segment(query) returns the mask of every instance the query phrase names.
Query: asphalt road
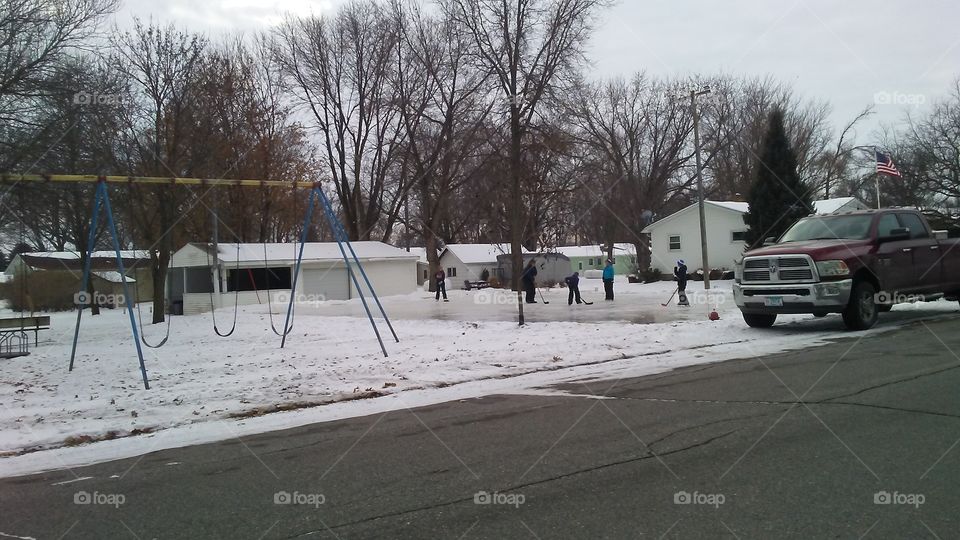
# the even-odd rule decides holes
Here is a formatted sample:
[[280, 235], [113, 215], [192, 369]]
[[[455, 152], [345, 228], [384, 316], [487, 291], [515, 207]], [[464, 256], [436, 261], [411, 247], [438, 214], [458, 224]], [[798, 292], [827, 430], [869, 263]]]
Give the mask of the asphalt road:
[[788, 354], [726, 362], [631, 380], [593, 381], [564, 388], [574, 396], [496, 396], [348, 420], [174, 450], [67, 471], [0, 480], [0, 538], [862, 538], [960, 538], [960, 374], [960, 318], [951, 316], [860, 340], [843, 339], [826, 346]]

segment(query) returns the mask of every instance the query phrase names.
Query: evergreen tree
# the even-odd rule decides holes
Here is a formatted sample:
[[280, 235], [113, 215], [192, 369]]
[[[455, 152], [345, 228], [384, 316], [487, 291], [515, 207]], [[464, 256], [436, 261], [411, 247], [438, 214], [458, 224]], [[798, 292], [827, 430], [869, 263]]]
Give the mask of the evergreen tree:
[[797, 158], [792, 148], [784, 126], [784, 112], [776, 107], [770, 115], [755, 178], [748, 195], [749, 211], [744, 216], [744, 223], [748, 225], [747, 242], [751, 248], [761, 246], [765, 237], [779, 237], [797, 220], [813, 213], [813, 207], [810, 192], [800, 179], [797, 172]]

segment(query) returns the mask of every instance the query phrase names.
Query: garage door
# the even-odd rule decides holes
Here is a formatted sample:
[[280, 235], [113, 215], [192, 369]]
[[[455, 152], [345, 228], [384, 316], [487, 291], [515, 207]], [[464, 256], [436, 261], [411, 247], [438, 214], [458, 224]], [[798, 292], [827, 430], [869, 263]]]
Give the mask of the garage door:
[[342, 268], [337, 268], [333, 269], [302, 269], [303, 283], [302, 287], [299, 287], [298, 298], [302, 295], [320, 295], [327, 300], [349, 300], [349, 292], [348, 275], [346, 269]]

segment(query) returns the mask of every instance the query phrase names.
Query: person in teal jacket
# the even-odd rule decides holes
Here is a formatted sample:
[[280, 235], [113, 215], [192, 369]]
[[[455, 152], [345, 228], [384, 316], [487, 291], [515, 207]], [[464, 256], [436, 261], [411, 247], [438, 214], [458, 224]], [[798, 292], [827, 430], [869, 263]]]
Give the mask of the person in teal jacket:
[[608, 259], [602, 275], [605, 293], [605, 300], [610, 301], [614, 301], [614, 293], [613, 289], [614, 277], [615, 274], [612, 260]]

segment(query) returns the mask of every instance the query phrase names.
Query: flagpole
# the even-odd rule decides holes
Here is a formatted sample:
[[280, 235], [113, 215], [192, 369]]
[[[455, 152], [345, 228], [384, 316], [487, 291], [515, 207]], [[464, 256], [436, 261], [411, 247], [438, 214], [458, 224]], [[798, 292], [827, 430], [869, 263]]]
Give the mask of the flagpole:
[[874, 152], [875, 170], [875, 185], [877, 200], [877, 208], [878, 210], [882, 208], [881, 201], [880, 189], [880, 185], [879, 181], [880, 175], [879, 171], [877, 170], [878, 158], [877, 159], [878, 153], [877, 148], [875, 145], [873, 148]]

